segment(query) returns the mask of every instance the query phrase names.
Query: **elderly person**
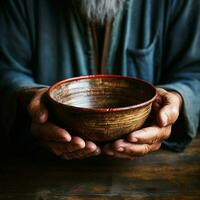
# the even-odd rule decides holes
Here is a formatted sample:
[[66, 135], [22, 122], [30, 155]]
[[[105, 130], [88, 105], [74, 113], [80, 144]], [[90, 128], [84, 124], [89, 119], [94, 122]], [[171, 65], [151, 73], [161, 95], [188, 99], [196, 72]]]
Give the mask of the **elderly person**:
[[[98, 155], [102, 153], [119, 158], [131, 159], [159, 149], [161, 145], [175, 151], [181, 151], [189, 144], [196, 134], [199, 122], [200, 108], [200, 1], [170, 0], [71, 0], [67, 1], [61, 0], [7, 0], [2, 2], [0, 17], [0, 74], [1, 110], [0, 114], [1, 140], [4, 144], [12, 146], [15, 150], [19, 149], [29, 151], [36, 147], [38, 142], [46, 147], [55, 154], [66, 159], [80, 159]], [[48, 111], [42, 99], [49, 86], [60, 80], [80, 75], [99, 74], [118, 74], [141, 78], [157, 87], [158, 97], [154, 103], [155, 119], [146, 127], [129, 134], [126, 138], [117, 140], [100, 147], [92, 141], [86, 141], [79, 137], [70, 135], [70, 133], [48, 120]]]

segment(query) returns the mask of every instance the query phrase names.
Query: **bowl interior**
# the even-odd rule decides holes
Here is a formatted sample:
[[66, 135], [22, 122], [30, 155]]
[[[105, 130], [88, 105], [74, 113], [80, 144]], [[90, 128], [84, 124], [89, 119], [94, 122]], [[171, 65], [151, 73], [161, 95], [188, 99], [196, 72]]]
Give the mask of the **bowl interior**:
[[130, 78], [108, 77], [103, 77], [98, 77], [74, 79], [70, 79], [65, 81], [60, 82], [52, 87], [49, 94], [52, 99], [57, 102], [70, 106], [78, 107], [83, 108], [120, 108], [132, 106], [144, 103], [152, 99], [155, 95], [155, 88], [143, 81], [136, 79]]

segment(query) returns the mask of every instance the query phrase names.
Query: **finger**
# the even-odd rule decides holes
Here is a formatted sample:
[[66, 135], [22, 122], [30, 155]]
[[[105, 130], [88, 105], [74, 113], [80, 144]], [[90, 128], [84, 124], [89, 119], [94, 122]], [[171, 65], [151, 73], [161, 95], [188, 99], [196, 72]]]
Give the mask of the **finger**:
[[33, 121], [39, 123], [45, 123], [47, 121], [48, 117], [48, 111], [47, 109], [42, 102], [42, 98], [47, 89], [46, 88], [42, 90], [37, 92], [37, 95], [34, 97], [33, 98], [28, 107], [28, 112], [29, 112], [31, 116]]
[[71, 136], [66, 130], [59, 127], [52, 123], [48, 122], [44, 124], [32, 123], [31, 130], [32, 134], [40, 140], [48, 141], [61, 142], [70, 142], [71, 140]]
[[66, 143], [56, 142], [47, 142], [49, 147], [50, 146], [53, 150], [53, 152], [57, 155], [61, 155], [67, 153], [76, 151], [84, 148], [85, 147], [85, 143], [82, 139], [77, 137], [73, 137], [71, 141], [71, 142]]
[[96, 151], [97, 149], [97, 145], [94, 143], [90, 141], [86, 141], [85, 149], [89, 150], [87, 151], [91, 153], [92, 153]]
[[176, 94], [173, 92], [168, 92], [162, 89], [158, 89], [159, 92], [158, 92], [162, 99], [162, 106], [158, 112], [157, 117], [157, 121], [160, 126], [167, 126], [173, 124], [177, 119], [179, 115], [181, 107], [182, 101], [182, 100], [181, 96], [177, 93]]
[[94, 143], [90, 142], [86, 142], [86, 145], [84, 149], [79, 150], [72, 152], [65, 153], [63, 156], [63, 158], [67, 160], [76, 159], [82, 159], [87, 158], [92, 156], [96, 156], [100, 154], [101, 151], [99, 147], [97, 147]]
[[114, 155], [114, 151], [123, 152], [124, 150], [123, 146], [124, 142], [124, 140], [122, 139], [120, 139], [116, 141], [115, 142], [110, 144], [106, 144], [103, 149], [104, 153], [106, 153], [108, 155], [112, 156]]
[[85, 153], [81, 152], [80, 151], [80, 156], [77, 158], [81, 160], [87, 158], [95, 156], [98, 156], [101, 152], [101, 150], [98, 146], [95, 151], [93, 149], [93, 152], [90, 148], [90, 150], [88, 149]]
[[[66, 143], [52, 142], [45, 142], [46, 146], [50, 148], [47, 149], [50, 149], [54, 154], [58, 156], [71, 153], [82, 149], [85, 147], [85, 143], [84, 140], [82, 145], [81, 146], [82, 141], [81, 141], [82, 139], [77, 137], [77, 138], [74, 137], [70, 143]], [[89, 150], [95, 151], [96, 150], [96, 146], [93, 146], [88, 148], [86, 147], [89, 153]], [[81, 139], [80, 140], [80, 141], [77, 140]]]
[[125, 141], [121, 142], [120, 147], [123, 148], [123, 152], [118, 152], [119, 148], [118, 146], [114, 146], [114, 154], [118, 153], [127, 155], [133, 157], [142, 156], [153, 151], [155, 151], [159, 149], [161, 145], [161, 143], [157, 143], [149, 145], [150, 144], [136, 144], [130, 143], [124, 140]]
[[82, 149], [84, 149], [86, 145], [85, 141], [81, 138], [76, 136], [74, 136], [69, 143], [66, 143], [64, 144], [65, 148], [65, 152], [72, 152]]
[[121, 152], [122, 151], [116, 151], [113, 149], [113, 145], [109, 144], [108, 144], [106, 145], [105, 145], [103, 150], [105, 154], [109, 156], [113, 156], [117, 158], [129, 160], [133, 160], [135, 157], [129, 155]]
[[123, 146], [125, 142], [125, 140], [124, 139], [121, 139], [117, 140], [110, 145], [112, 149], [118, 152], [123, 152], [124, 151], [124, 147]]
[[126, 147], [124, 153], [129, 155], [132, 156], [143, 156], [154, 151], [156, 151], [160, 149], [161, 145], [161, 143], [156, 143], [151, 145], [147, 144], [133, 144], [129, 143], [131, 144], [127, 144], [127, 149]]
[[99, 155], [101, 152], [100, 148], [98, 146], [95, 150], [90, 148], [89, 149], [87, 148], [80, 150], [74, 151], [76, 152], [66, 152], [66, 149], [64, 145], [60, 143], [50, 142], [45, 142], [41, 145], [43, 146], [51, 152], [57, 156], [61, 156], [63, 158], [67, 160], [76, 159], [82, 159], [90, 157]]
[[170, 104], [169, 105], [165, 105], [165, 106], [161, 108], [157, 115], [157, 121], [159, 125], [159, 126], [163, 127], [168, 126], [174, 124], [176, 120], [177, 120], [179, 115], [179, 111], [176, 105]]
[[127, 138], [128, 141], [133, 143], [144, 144], [154, 144], [162, 141], [167, 139], [170, 136], [171, 132], [171, 126], [163, 127], [162, 128], [157, 126], [150, 126], [152, 127], [147, 127], [134, 132], [128, 135]]

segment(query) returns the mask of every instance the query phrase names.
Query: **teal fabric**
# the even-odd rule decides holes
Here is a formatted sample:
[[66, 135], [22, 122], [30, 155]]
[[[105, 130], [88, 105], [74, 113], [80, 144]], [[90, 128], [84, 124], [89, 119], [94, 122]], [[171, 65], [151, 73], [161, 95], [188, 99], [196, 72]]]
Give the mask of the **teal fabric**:
[[[129, 0], [124, 10], [118, 15], [114, 21], [109, 50], [108, 63], [102, 71], [107, 74], [121, 74], [140, 78], [160, 87], [177, 91], [182, 95], [184, 100], [183, 111], [180, 118], [173, 128], [172, 134], [168, 141], [163, 143], [164, 146], [177, 151], [182, 151], [196, 134], [199, 122], [200, 112], [200, 1], [194, 0]], [[29, 136], [29, 126], [23, 122], [17, 122], [17, 129], [15, 115], [17, 107], [17, 92], [24, 88], [31, 87], [39, 87], [48, 86], [60, 80], [76, 76], [96, 73], [93, 63], [93, 48], [90, 30], [87, 24], [76, 12], [71, 6], [71, 1], [41, 0], [7, 0], [2, 3], [0, 15], [0, 81], [1, 103], [0, 124], [2, 128], [2, 133], [10, 138], [12, 136], [21, 140]]]

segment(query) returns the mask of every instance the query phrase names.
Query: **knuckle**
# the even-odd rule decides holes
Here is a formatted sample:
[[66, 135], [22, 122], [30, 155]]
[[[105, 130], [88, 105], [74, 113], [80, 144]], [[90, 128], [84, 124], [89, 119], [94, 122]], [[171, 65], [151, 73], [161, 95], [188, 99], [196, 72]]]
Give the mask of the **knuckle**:
[[146, 144], [144, 145], [143, 146], [140, 150], [136, 150], [132, 148], [130, 150], [128, 153], [129, 156], [133, 158], [135, 158], [135, 156], [143, 156], [149, 153], [150, 151], [150, 145]]
[[146, 144], [145, 146], [144, 144], [144, 147], [142, 151], [141, 150], [141, 155], [145, 155], [149, 153], [150, 149], [150, 146]]
[[179, 111], [177, 107], [173, 105], [174, 106], [171, 106], [169, 111], [167, 113], [168, 116], [173, 118], [178, 116], [179, 115]]
[[151, 145], [157, 143], [159, 140], [160, 142], [160, 137], [157, 135], [155, 135], [154, 138], [151, 139], [149, 143]]
[[[162, 139], [161, 140], [165, 140], [169, 138], [171, 134], [171, 128], [173, 127], [169, 126], [164, 128], [163, 127], [162, 134]], [[158, 143], [159, 141], [160, 140], [157, 141]]]
[[179, 108], [177, 106], [171, 105], [173, 106], [169, 106], [167, 110], [165, 112], [166, 117], [167, 116], [169, 124], [173, 124], [177, 119], [179, 115]]
[[171, 112], [172, 119], [172, 123], [174, 123], [176, 119], [177, 119], [179, 115], [179, 111], [177, 107], [172, 107]]

